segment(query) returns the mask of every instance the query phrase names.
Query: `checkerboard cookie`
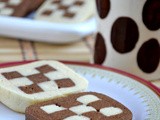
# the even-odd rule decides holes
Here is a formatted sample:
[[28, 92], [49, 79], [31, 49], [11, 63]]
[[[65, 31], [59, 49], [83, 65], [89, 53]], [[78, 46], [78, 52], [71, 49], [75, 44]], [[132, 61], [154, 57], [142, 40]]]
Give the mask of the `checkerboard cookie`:
[[39, 7], [44, 1], [45, 0], [0, 0], [0, 15], [9, 16], [24, 17], [26, 14], [27, 16], [27, 13], [31, 12]]
[[86, 89], [88, 84], [87, 80], [86, 80], [77, 74], [72, 70], [63, 64], [59, 62], [55, 61], [37, 61], [35, 62], [34, 62], [23, 65], [0, 69], [0, 101], [4, 104], [10, 108], [15, 111], [24, 113], [26, 108], [27, 107], [31, 105], [39, 102], [48, 100], [63, 96], [70, 94], [76, 93], [82, 91]]
[[35, 19], [40, 20], [44, 20], [52, 22], [72, 23], [75, 23], [84, 21], [93, 15], [94, 11], [94, 4], [95, 4], [94, 0], [47, 0], [38, 10], [35, 15]]
[[82, 93], [74, 94], [67, 96], [69, 97], [64, 97], [52, 100], [45, 102], [40, 103], [35, 105], [33, 105], [27, 108], [26, 111], [25, 116], [26, 114], [26, 120], [132, 120], [132, 114], [130, 110], [120, 103], [116, 101], [109, 97], [99, 93], [91, 92], [84, 92]]
[[29, 7], [29, 12], [32, 12], [36, 10], [42, 5], [45, 0], [30, 0], [32, 1]]

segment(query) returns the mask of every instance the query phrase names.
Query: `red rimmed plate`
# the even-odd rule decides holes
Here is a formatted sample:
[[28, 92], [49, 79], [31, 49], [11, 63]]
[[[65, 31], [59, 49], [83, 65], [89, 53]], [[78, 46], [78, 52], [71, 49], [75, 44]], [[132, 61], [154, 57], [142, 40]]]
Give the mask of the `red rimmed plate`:
[[[85, 63], [69, 62], [64, 62], [65, 64], [71, 68], [84, 77], [89, 81], [89, 86], [87, 90], [88, 91], [93, 91], [102, 93], [107, 95], [115, 99], [123, 104], [131, 110], [133, 114], [133, 120], [160, 120], [160, 114], [159, 116], [160, 108], [160, 90], [150, 83], [140, 78], [122, 71], [111, 68], [104, 67], [97, 65], [89, 64]], [[1, 104], [0, 105], [0, 119], [5, 120], [25, 120], [24, 114], [20, 114], [12, 111], [5, 106]], [[32, 61], [27, 61], [23, 62], [16, 62], [0, 64], [0, 67], [5, 67], [23, 64], [31, 62]]]

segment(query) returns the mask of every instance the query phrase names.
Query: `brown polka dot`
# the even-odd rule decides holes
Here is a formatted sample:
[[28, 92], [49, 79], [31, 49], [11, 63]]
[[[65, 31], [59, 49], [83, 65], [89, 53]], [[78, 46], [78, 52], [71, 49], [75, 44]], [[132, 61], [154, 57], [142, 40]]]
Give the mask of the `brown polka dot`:
[[160, 0], [147, 0], [144, 6], [143, 11], [143, 16], [142, 14], [143, 18], [143, 21], [146, 26], [149, 30], [158, 30], [160, 27]]
[[97, 64], [102, 64], [104, 62], [106, 55], [106, 48], [105, 41], [103, 37], [100, 33], [97, 33], [95, 46], [94, 55], [94, 62]]
[[102, 18], [106, 18], [110, 10], [110, 0], [96, 0], [97, 10], [100, 17], [100, 18], [104, 19]]
[[138, 65], [143, 72], [150, 73], [154, 72], [158, 66], [158, 65], [160, 61], [160, 46], [157, 40], [155, 39], [151, 39], [149, 40], [142, 45], [138, 53], [137, 58]]
[[112, 27], [111, 34], [111, 42], [113, 46], [113, 47], [117, 52], [121, 53], [125, 53], [129, 52], [133, 50], [137, 42], [139, 37], [139, 33], [137, 24], [130, 18], [126, 17], [121, 17], [117, 19], [114, 23]]

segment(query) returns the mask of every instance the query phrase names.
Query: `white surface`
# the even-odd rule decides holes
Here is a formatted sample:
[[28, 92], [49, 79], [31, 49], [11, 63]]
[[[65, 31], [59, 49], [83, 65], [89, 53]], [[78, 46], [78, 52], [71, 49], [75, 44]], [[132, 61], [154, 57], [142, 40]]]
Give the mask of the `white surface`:
[[54, 23], [43, 21], [34, 20], [30, 19], [18, 18], [14, 17], [10, 17], [0, 16], [0, 35], [2, 36], [6, 36], [10, 37], [23, 39], [28, 40], [38, 41], [55, 43], [60, 44], [64, 43], [68, 43], [78, 41], [82, 39], [84, 37], [96, 31], [95, 19], [93, 18], [90, 19], [84, 22], [79, 23], [75, 24], [70, 24]]
[[[89, 83], [89, 87], [87, 91], [94, 91], [102, 93], [107, 95], [111, 97], [120, 102], [130, 109], [133, 114], [133, 120], [160, 120], [159, 112], [160, 110], [160, 101], [158, 96], [151, 90], [147, 87], [131, 78], [112, 72], [96, 68], [91, 67], [87, 67], [75, 65], [69, 65], [70, 67], [83, 76], [88, 79]], [[0, 120], [25, 120], [25, 116], [12, 111], [6, 107], [4, 105], [0, 104]]]

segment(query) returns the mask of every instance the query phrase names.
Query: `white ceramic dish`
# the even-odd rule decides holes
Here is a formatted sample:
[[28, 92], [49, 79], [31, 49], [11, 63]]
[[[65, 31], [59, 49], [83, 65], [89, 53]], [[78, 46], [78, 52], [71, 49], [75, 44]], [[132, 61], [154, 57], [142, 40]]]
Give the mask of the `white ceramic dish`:
[[[94, 91], [102, 93], [107, 95], [115, 99], [123, 104], [131, 110], [133, 114], [133, 120], [160, 120], [160, 114], [159, 116], [160, 108], [160, 97], [159, 99], [160, 94], [160, 90], [152, 85], [148, 82], [137, 77], [124, 72], [109, 68], [93, 65], [81, 63], [65, 62], [65, 64], [66, 64], [73, 69], [78, 73], [86, 78], [89, 82], [89, 86], [87, 90], [88, 91]], [[25, 120], [25, 118], [24, 114], [20, 114], [12, 111], [5, 106], [1, 104], [0, 105], [0, 120]], [[2, 67], [24, 63], [25, 62], [20, 62], [22, 63], [14, 63], [4, 64], [0, 65], [0, 67]], [[153, 90], [149, 89], [152, 88]]]
[[70, 24], [53, 23], [45, 21], [40, 21], [31, 19], [23, 18], [12, 17], [0, 16], [0, 35], [3, 36], [11, 37], [16, 38], [28, 40], [45, 42], [58, 43], [56, 44], [68, 43], [78, 41], [82, 39], [84, 37], [95, 32], [96, 30], [95, 20], [94, 18], [90, 18], [90, 19], [80, 23]]

